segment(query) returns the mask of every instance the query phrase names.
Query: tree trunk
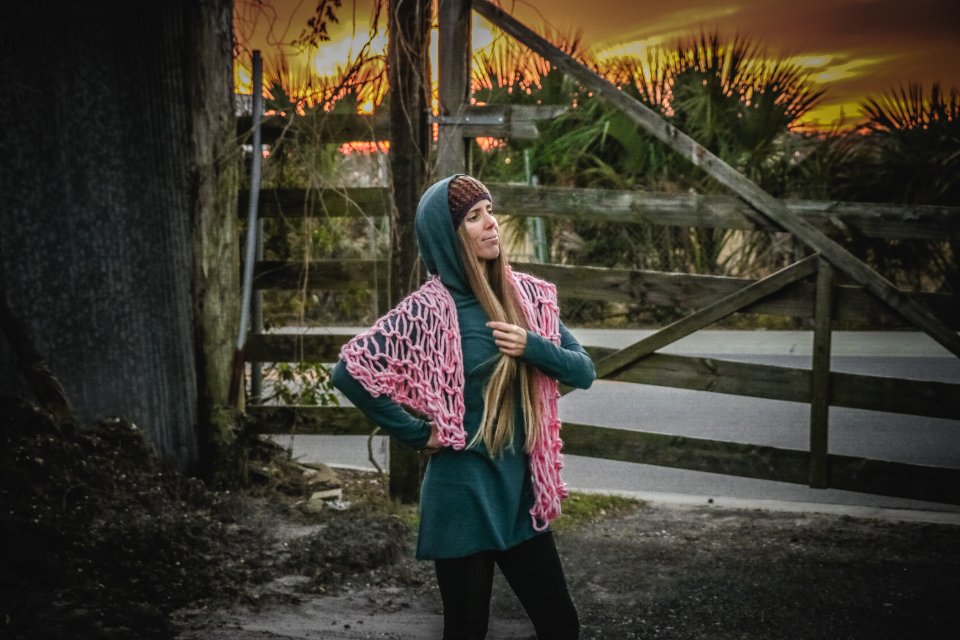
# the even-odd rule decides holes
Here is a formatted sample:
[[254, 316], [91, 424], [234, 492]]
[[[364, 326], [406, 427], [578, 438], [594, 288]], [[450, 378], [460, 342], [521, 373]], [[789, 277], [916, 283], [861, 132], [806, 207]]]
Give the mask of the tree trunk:
[[237, 442], [236, 415], [227, 404], [240, 310], [239, 228], [236, 208], [239, 160], [234, 109], [233, 78], [232, 0], [206, 0], [196, 4], [187, 3], [187, 77], [191, 107], [191, 195], [193, 259], [193, 298], [196, 338], [194, 342], [198, 384], [198, 413], [201, 473], [216, 484], [229, 484], [245, 476], [244, 455]]
[[[233, 157], [227, 136], [234, 118], [230, 101], [231, 3], [227, 0], [134, 3], [103, 0], [72, 4], [41, 0], [7, 6], [0, 30], [0, 62], [6, 85], [0, 96], [0, 111], [11, 125], [0, 128], [0, 226], [0, 271], [11, 310], [23, 323], [60, 381], [81, 422], [119, 414], [141, 426], [161, 451], [187, 470], [196, 469], [200, 452], [198, 432], [208, 439], [211, 430], [197, 428], [208, 423], [225, 393], [221, 352], [236, 318], [229, 282], [236, 279]], [[9, 345], [0, 339], [0, 385], [22, 391]]]
[[[393, 201], [391, 220], [392, 239], [391, 246], [390, 304], [394, 305], [419, 284], [421, 278], [414, 234], [414, 218], [419, 199], [426, 186], [430, 135], [428, 120], [430, 77], [428, 50], [431, 0], [391, 0], [389, 10], [388, 78], [390, 89], [390, 152]], [[418, 492], [418, 459], [415, 453], [391, 441], [390, 458], [390, 495], [404, 501], [416, 501]]]

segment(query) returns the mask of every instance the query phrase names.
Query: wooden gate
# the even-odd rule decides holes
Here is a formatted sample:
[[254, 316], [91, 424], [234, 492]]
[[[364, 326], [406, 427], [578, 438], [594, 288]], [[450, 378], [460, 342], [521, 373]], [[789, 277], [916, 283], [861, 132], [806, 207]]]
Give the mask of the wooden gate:
[[[780, 202], [643, 105], [547, 42], [487, 0], [474, 0], [471, 8], [624, 112], [639, 125], [730, 189], [736, 197], [671, 195], [489, 185], [501, 213], [544, 216], [576, 215], [627, 223], [633, 220], [665, 224], [789, 231], [812, 251], [809, 256], [761, 280], [536, 264], [515, 265], [555, 282], [564, 296], [661, 304], [703, 308], [618, 352], [596, 352], [598, 378], [810, 403], [810, 448], [805, 451], [567, 423], [563, 429], [566, 453], [908, 498], [960, 504], [960, 470], [829, 454], [827, 443], [829, 406], [850, 407], [960, 420], [960, 385], [831, 372], [830, 367], [832, 324], [836, 319], [903, 323], [926, 333], [957, 357], [960, 353], [958, 329], [960, 302], [955, 295], [901, 292], [828, 235], [838, 223], [870, 237], [957, 238], [960, 233], [960, 210], [942, 207], [893, 207], [838, 203]], [[736, 312], [760, 312], [812, 318], [815, 327], [811, 370], [661, 354], [658, 350]], [[440, 98], [438, 175], [464, 171], [464, 136], [490, 135], [467, 116], [479, 110], [469, 105], [470, 1], [440, 0]], [[297, 407], [250, 407], [262, 433], [367, 434], [371, 427], [356, 410]], [[330, 362], [347, 335], [321, 331], [301, 335], [254, 335], [248, 346], [249, 361], [314, 360]], [[350, 190], [320, 195], [326, 211], [344, 215], [387, 215], [386, 192]], [[363, 277], [343, 264], [326, 266], [333, 275], [327, 286], [339, 286], [341, 279]], [[305, 211], [303, 194], [285, 193], [292, 206], [284, 212]], [[272, 286], [299, 286], [302, 280], [273, 279]], [[264, 192], [264, 216], [271, 213], [270, 203], [281, 201]], [[838, 272], [855, 284], [837, 286]], [[323, 264], [309, 268], [322, 279]]]

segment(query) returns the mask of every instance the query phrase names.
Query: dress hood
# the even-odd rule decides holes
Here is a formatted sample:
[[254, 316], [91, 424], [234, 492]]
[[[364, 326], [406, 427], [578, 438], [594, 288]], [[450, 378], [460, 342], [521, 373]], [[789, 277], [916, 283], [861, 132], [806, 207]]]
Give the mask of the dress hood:
[[467, 279], [459, 250], [459, 242], [453, 224], [448, 202], [448, 189], [450, 181], [458, 176], [453, 175], [435, 183], [426, 190], [419, 203], [415, 218], [415, 228], [420, 255], [430, 275], [438, 275], [445, 287], [455, 296], [473, 295]]

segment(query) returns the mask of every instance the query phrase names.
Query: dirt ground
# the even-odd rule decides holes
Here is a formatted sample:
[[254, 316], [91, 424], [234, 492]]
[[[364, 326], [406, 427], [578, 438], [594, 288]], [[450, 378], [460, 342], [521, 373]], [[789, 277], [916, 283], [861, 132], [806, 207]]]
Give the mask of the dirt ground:
[[[0, 531], [6, 543], [0, 552], [0, 638], [144, 638], [196, 640], [439, 638], [440, 608], [430, 564], [413, 560], [413, 511], [390, 504], [383, 495], [382, 479], [373, 474], [339, 471], [345, 509], [304, 510], [305, 499], [315, 489], [301, 477], [310, 472], [273, 453], [253, 461], [255, 485], [241, 492], [214, 492], [162, 465], [133, 426], [116, 419], [73, 433], [58, 433], [41, 413], [23, 401], [0, 400]], [[618, 503], [618, 507], [588, 519], [558, 524], [557, 539], [582, 624], [582, 638], [823, 639], [954, 638], [960, 623], [960, 526], [739, 509]], [[503, 580], [497, 577], [491, 615], [490, 639], [532, 638], [532, 629]]]
[[[666, 638], [689, 639], [916, 639], [955, 638], [960, 621], [956, 606], [960, 592], [960, 528], [943, 525], [886, 522], [816, 514], [793, 514], [743, 510], [639, 505], [637, 509], [559, 532], [558, 541], [582, 623], [582, 639]], [[431, 583], [430, 566], [401, 564], [409, 582], [405, 587], [375, 585], [358, 576], [328, 596], [302, 593], [294, 600], [217, 611], [181, 612], [178, 622], [182, 640], [261, 640], [276, 639], [440, 638], [440, 598]], [[498, 577], [492, 606], [490, 638], [519, 639], [534, 638], [532, 628], [503, 580]]]

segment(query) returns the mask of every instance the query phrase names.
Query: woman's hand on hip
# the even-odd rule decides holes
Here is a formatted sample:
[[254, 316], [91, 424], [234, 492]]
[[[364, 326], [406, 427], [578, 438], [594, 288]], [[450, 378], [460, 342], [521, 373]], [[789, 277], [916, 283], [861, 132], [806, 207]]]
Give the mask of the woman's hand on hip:
[[490, 321], [485, 325], [493, 330], [493, 335], [494, 341], [501, 353], [513, 357], [517, 357], [522, 356], [525, 351], [527, 340], [527, 330], [519, 326], [497, 321]]
[[423, 449], [419, 452], [428, 456], [434, 454], [440, 449], [441, 445], [439, 438], [437, 425], [432, 421], [429, 422], [430, 430], [430, 435], [426, 444]]

